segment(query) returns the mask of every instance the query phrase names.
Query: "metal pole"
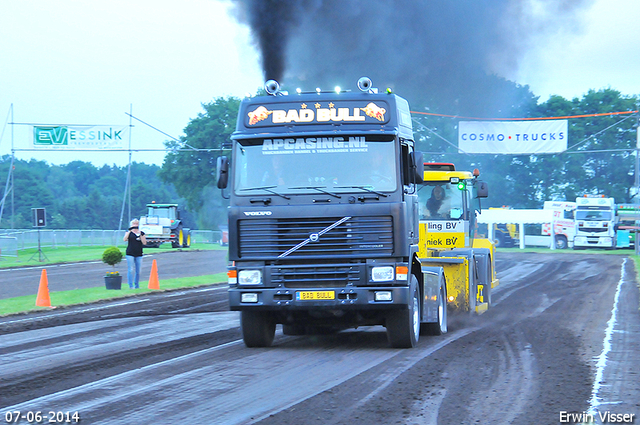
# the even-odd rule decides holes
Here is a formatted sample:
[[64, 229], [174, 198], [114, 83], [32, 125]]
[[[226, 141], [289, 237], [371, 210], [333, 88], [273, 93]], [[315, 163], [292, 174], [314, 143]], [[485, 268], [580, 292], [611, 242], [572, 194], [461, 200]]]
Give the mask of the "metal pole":
[[[8, 173], [2, 198], [0, 200], [0, 223], [3, 216], [3, 210], [7, 200], [10, 187], [10, 177], [13, 163], [8, 169]], [[11, 117], [12, 117], [11, 112], [14, 104], [11, 104], [6, 116], [4, 125], [0, 134], [0, 143], [2, 143], [2, 139], [4, 135], [7, 125], [11, 125], [11, 128], [13, 128], [13, 123]]]
[[[132, 121], [131, 114], [129, 114], [130, 118], [129, 121], [130, 121], [129, 125], [130, 129], [129, 136], [129, 145], [128, 149], [129, 155], [129, 162], [127, 168], [127, 174], [123, 196], [123, 199], [121, 212], [118, 230], [122, 230], [122, 225], [125, 207], [128, 198], [128, 224], [131, 220], [131, 192], [130, 188], [131, 184], [131, 161], [132, 157], [131, 144]], [[130, 111], [132, 111], [132, 104], [130, 104]]]
[[[640, 116], [638, 119], [638, 125], [636, 128], [636, 168], [635, 172], [636, 182], [636, 193], [635, 200], [634, 204], [640, 204], [640, 173], [637, 171], [640, 170]], [[638, 221], [636, 220], [635, 224], [635, 228], [633, 231], [633, 239], [634, 251], [637, 256], [640, 252], [640, 241], [638, 241], [638, 237], [640, 236], [640, 232], [638, 232]]]
[[10, 174], [11, 176], [11, 202], [12, 206], [11, 219], [11, 228], [13, 231], [14, 227], [15, 206], [14, 201], [14, 180], [15, 180], [14, 176], [15, 172], [14, 168], [15, 168], [14, 162], [15, 158], [14, 141], [14, 126], [13, 124], [14, 120], [13, 103], [11, 106], [11, 124], [12, 122], [11, 131], [11, 141], [12, 157]]
[[41, 241], [40, 228], [39, 226], [37, 230], [38, 232], [38, 248], [39, 258], [39, 262], [41, 262], [43, 261], [41, 247]]
[[127, 182], [128, 188], [127, 186], [128, 200], [128, 218], [127, 222], [131, 222], [131, 153], [129, 153], [129, 160], [127, 176]]
[[123, 195], [123, 199], [119, 224], [118, 230], [122, 230], [122, 225], [126, 200], [127, 193], [129, 181], [129, 173], [127, 170], [127, 175]]
[[11, 184], [11, 177], [12, 175], [14, 162], [13, 161], [13, 156], [10, 164], [9, 171], [5, 185], [3, 197], [1, 201], [0, 202], [0, 223], [1, 221], [3, 216], [4, 206], [5, 206], [9, 191], [12, 189]]
[[[7, 121], [10, 117], [10, 122], [12, 134], [11, 137], [11, 149], [12, 153], [11, 160], [2, 199], [0, 201], [0, 223], [2, 220], [3, 215], [4, 211], [4, 208], [7, 203], [8, 193], [13, 189], [12, 184], [12, 178], [14, 163], [13, 137], [13, 125], [14, 127], [13, 118], [13, 104], [11, 104], [7, 117]], [[4, 128], [3, 133], [4, 135]], [[10, 226], [13, 227], [13, 225]]]
[[130, 120], [129, 127], [130, 125], [129, 138], [129, 177], [128, 182], [129, 186], [128, 191], [129, 195], [128, 202], [128, 218], [129, 222], [130, 222], [132, 218], [131, 213], [131, 177], [130, 179], [131, 171], [131, 165], [132, 153], [131, 149], [132, 135], [132, 104], [130, 104]]

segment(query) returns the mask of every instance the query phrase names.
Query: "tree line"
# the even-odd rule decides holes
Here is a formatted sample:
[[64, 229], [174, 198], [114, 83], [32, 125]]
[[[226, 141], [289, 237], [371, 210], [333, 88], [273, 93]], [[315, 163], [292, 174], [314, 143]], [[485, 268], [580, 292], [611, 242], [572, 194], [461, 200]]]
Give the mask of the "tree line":
[[[483, 180], [490, 184], [490, 198], [483, 203], [483, 207], [540, 208], [545, 200], [572, 200], [585, 194], [602, 194], [615, 198], [618, 203], [630, 203], [637, 199], [635, 184], [637, 113], [624, 115], [601, 115], [611, 113], [638, 110], [638, 95], [624, 95], [613, 89], [591, 90], [581, 97], [569, 100], [559, 96], [552, 96], [543, 103], [527, 87], [493, 76], [490, 80], [502, 102], [486, 102], [471, 96], [438, 103], [418, 91], [409, 93], [407, 97], [413, 111], [425, 111], [442, 115], [413, 116], [417, 150], [425, 152], [425, 161], [454, 163], [461, 170], [479, 169]], [[190, 228], [215, 229], [227, 222], [226, 213], [228, 202], [222, 197], [215, 180], [217, 157], [221, 155], [235, 129], [240, 99], [233, 97], [220, 97], [202, 105], [203, 110], [188, 123], [180, 140], [164, 142], [168, 152], [161, 167], [137, 163], [132, 163], [132, 215], [137, 216], [144, 213], [144, 205], [150, 201], [180, 203], [189, 212]], [[46, 207], [52, 228], [118, 228], [126, 177], [126, 167], [106, 166], [97, 168], [89, 163], [74, 161], [66, 165], [54, 166], [42, 161], [18, 161], [15, 170], [15, 193], [16, 227], [31, 227], [31, 207]], [[578, 118], [569, 118], [568, 151], [560, 154], [518, 155], [468, 154], [457, 152], [457, 128], [462, 116], [481, 116], [488, 118], [532, 118], [582, 116]], [[7, 155], [0, 159], [0, 176], [7, 175], [10, 159]], [[7, 204], [0, 227], [7, 228]]]
[[[639, 202], [635, 185], [638, 113], [618, 115], [602, 115], [638, 110], [638, 96], [626, 96], [613, 89], [603, 89], [598, 91], [590, 90], [582, 97], [568, 100], [560, 96], [552, 96], [544, 103], [531, 102], [525, 103], [524, 107], [511, 115], [515, 118], [576, 117], [568, 119], [568, 150], [558, 154], [514, 155], [462, 154], [429, 131], [420, 130], [417, 135], [418, 149], [428, 152], [443, 152], [429, 155], [431, 160], [453, 162], [462, 169], [479, 168], [483, 180], [489, 182], [490, 188], [489, 206], [511, 206], [515, 208], [541, 208], [546, 200], [574, 201], [578, 197], [588, 194], [612, 197], [619, 203]], [[421, 120], [428, 128], [438, 128], [439, 134], [450, 140], [457, 140], [457, 120], [431, 117]]]
[[[115, 229], [128, 227], [129, 215], [128, 195], [123, 214], [123, 202], [128, 170], [127, 166], [107, 166], [97, 167], [89, 162], [73, 161], [64, 165], [51, 165], [44, 161], [15, 159], [13, 165], [13, 194], [9, 184], [0, 228], [6, 229], [11, 228], [21, 229], [33, 227], [32, 208], [46, 208], [47, 228], [58, 229]], [[133, 162], [131, 166], [131, 218], [145, 214], [146, 204], [155, 201], [159, 203], [175, 203], [181, 200], [172, 184], [163, 182], [158, 175], [160, 166]], [[2, 200], [11, 164], [11, 157], [6, 155], [0, 158], [0, 175], [3, 179], [2, 190]], [[187, 219], [194, 219], [187, 214]]]

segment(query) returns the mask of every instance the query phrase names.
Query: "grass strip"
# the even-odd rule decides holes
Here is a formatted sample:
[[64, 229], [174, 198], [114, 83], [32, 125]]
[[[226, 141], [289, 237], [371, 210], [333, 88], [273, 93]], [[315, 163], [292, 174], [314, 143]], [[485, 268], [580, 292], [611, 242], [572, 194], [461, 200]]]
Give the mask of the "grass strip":
[[[49, 293], [52, 307], [58, 307], [85, 304], [98, 301], [124, 298], [146, 293], [155, 292], [159, 291], [147, 289], [148, 281], [140, 281], [141, 289], [129, 289], [125, 281], [121, 290], [108, 290], [104, 287], [97, 287], [65, 291], [55, 291]], [[189, 288], [227, 282], [227, 277], [226, 273], [219, 273], [210, 275], [160, 280], [160, 291], [185, 288]], [[46, 311], [51, 309], [48, 307], [36, 307], [35, 305], [37, 294], [24, 296], [0, 300], [0, 316], [35, 311]]]
[[[87, 261], [101, 261], [103, 252], [111, 246], [73, 246], [71, 247], [60, 247], [56, 248], [48, 247], [42, 248], [42, 252], [46, 257], [41, 262], [37, 248], [19, 250], [17, 257], [12, 257], [6, 256], [0, 257], [0, 268], [9, 268], [29, 266], [36, 266], [65, 263]], [[194, 244], [189, 248], [171, 248], [171, 244], [164, 244], [157, 248], [145, 248], [143, 253], [148, 254], [171, 251], [182, 250], [186, 251], [193, 250], [217, 250], [215, 249], [227, 250], [227, 247], [222, 247], [216, 244], [206, 244]], [[118, 245], [124, 256], [126, 245]]]

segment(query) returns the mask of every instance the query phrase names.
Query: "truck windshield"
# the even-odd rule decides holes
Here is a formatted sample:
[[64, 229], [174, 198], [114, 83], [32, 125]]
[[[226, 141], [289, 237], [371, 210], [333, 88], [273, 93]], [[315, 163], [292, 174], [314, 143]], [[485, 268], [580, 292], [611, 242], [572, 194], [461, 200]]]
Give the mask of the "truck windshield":
[[148, 216], [155, 216], [160, 218], [164, 218], [175, 219], [175, 213], [173, 209], [166, 209], [154, 207], [149, 207], [148, 210]]
[[582, 210], [578, 209], [576, 213], [576, 219], [579, 220], [605, 221], [610, 221], [612, 216], [611, 211], [603, 210]]
[[463, 197], [467, 190], [459, 190], [457, 185], [446, 182], [429, 182], [420, 186], [418, 194], [419, 198], [419, 209], [420, 219], [433, 220], [443, 220], [450, 219], [457, 220], [461, 218], [464, 210]]
[[378, 192], [394, 192], [397, 188], [399, 177], [396, 162], [396, 144], [393, 139], [375, 140], [372, 136], [356, 137], [310, 137], [291, 139], [263, 139], [241, 140], [236, 143], [233, 155], [233, 187], [236, 194], [250, 196], [262, 193], [293, 194], [311, 194], [326, 193], [330, 195], [355, 191], [354, 187], [361, 187]]

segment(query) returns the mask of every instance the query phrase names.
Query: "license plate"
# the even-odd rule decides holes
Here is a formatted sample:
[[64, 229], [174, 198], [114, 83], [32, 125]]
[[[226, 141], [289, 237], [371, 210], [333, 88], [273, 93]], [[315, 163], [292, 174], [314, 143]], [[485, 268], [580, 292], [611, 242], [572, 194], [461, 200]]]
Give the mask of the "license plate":
[[331, 300], [335, 299], [335, 291], [300, 291], [296, 293], [296, 300]]

